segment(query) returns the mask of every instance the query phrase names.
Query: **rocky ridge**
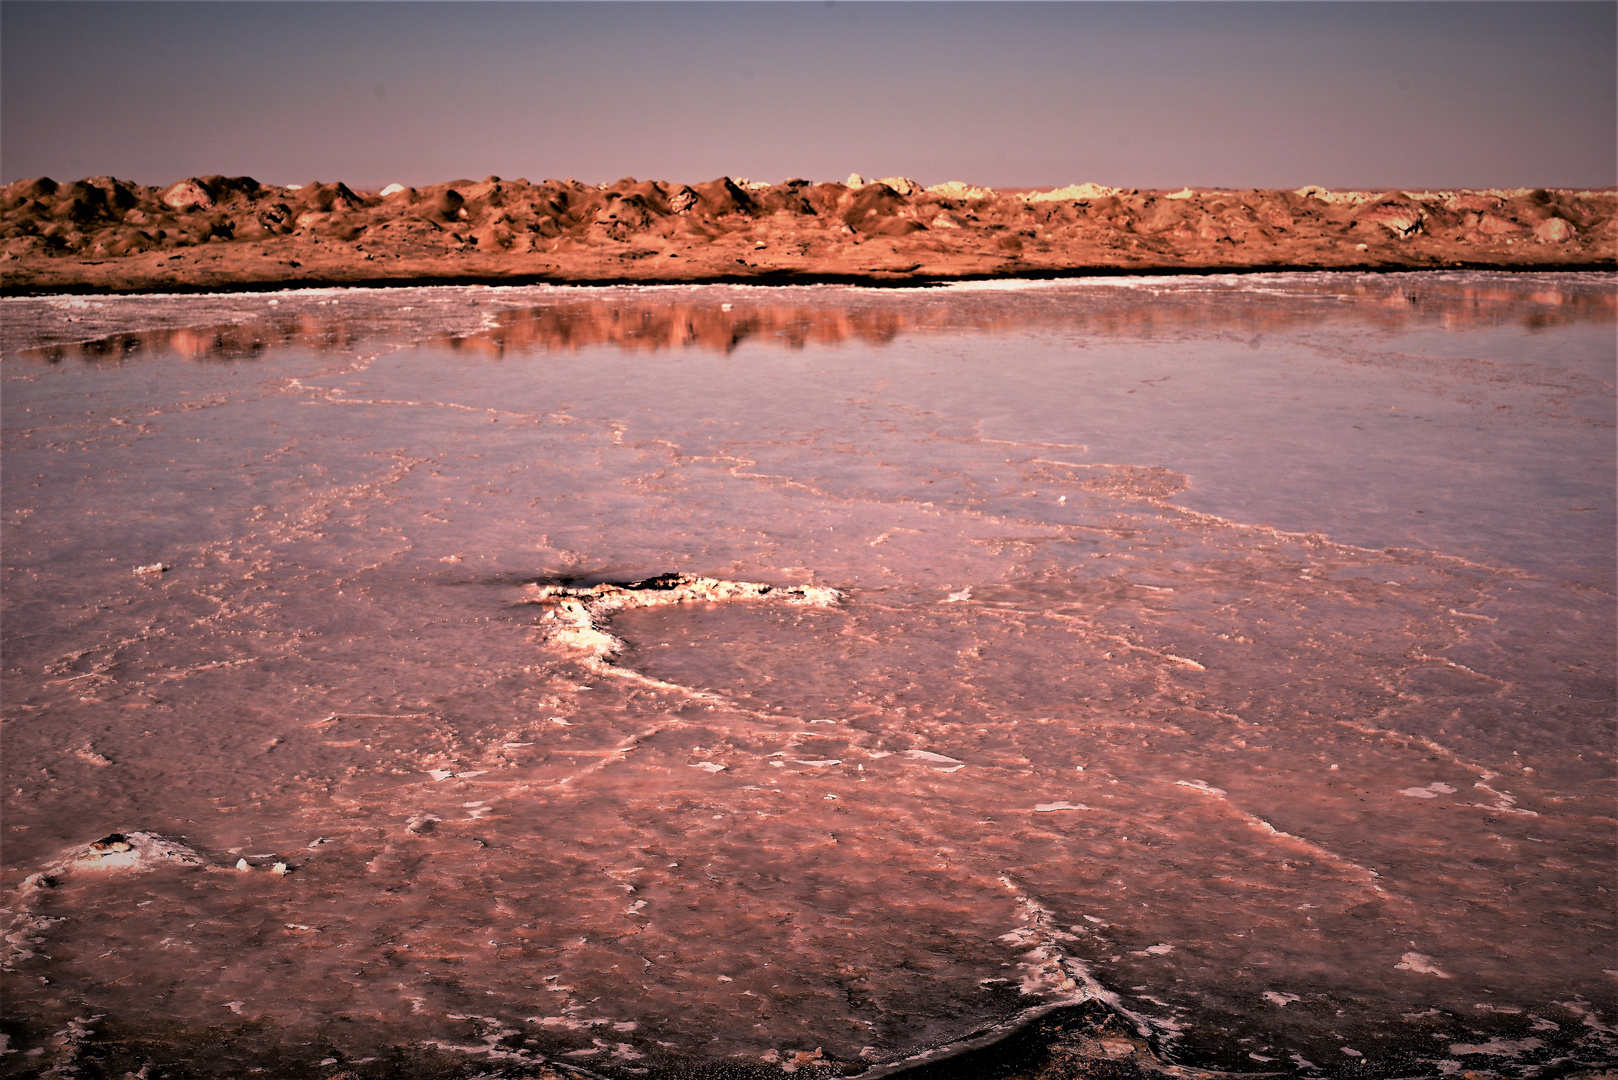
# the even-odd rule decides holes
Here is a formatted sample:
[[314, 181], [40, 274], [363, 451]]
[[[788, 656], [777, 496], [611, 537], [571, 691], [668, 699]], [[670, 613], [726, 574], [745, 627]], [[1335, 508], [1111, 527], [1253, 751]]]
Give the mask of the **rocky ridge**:
[[1255, 269], [1608, 268], [1618, 266], [1618, 192], [1533, 189], [1462, 191], [1215, 190], [1143, 191], [1085, 183], [1047, 190], [992, 190], [954, 181], [927, 187], [901, 176], [868, 181], [856, 174], [839, 184], [792, 179], [773, 185], [725, 177], [694, 185], [634, 180], [592, 186], [572, 180], [459, 180], [418, 188], [391, 185], [375, 193], [337, 183], [274, 187], [246, 177], [192, 177], [159, 189], [101, 176], [62, 185], [48, 178], [16, 181], [0, 193], [0, 292], [18, 294], [66, 291], [152, 291], [444, 282], [904, 282], [1128, 272], [1238, 271]]

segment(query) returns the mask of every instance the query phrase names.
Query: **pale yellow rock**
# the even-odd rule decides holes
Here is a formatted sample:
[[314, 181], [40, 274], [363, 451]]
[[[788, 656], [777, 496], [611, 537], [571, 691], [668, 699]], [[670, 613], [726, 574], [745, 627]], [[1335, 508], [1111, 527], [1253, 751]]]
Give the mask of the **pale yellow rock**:
[[1356, 205], [1377, 198], [1377, 193], [1358, 191], [1332, 191], [1316, 185], [1308, 185], [1293, 192], [1303, 198], [1311, 197], [1328, 204], [1343, 204]]
[[926, 193], [952, 198], [972, 200], [992, 198], [995, 194], [991, 189], [973, 186], [961, 181], [952, 180], [926, 188]]
[[1571, 241], [1576, 235], [1576, 229], [1564, 219], [1552, 217], [1541, 223], [1534, 229], [1533, 234], [1536, 240], [1541, 243], [1565, 243]]
[[216, 202], [204, 186], [196, 179], [187, 179], [179, 182], [166, 189], [161, 196], [161, 201], [173, 209], [180, 211], [212, 208]]
[[1087, 182], [1082, 184], [1074, 184], [1044, 192], [1035, 193], [1023, 196], [1024, 200], [1028, 202], [1068, 201], [1095, 199], [1117, 194], [1123, 189]]

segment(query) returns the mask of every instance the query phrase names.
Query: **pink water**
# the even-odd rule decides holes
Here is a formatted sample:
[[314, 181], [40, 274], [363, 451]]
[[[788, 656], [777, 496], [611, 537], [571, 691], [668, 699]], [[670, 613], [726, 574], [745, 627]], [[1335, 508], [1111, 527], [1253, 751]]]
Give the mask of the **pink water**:
[[[942, 289], [448, 289], [3, 302], [4, 382], [4, 1075], [309, 1076], [529, 1075], [545, 1065], [612, 1076], [844, 1075], [932, 1059], [1051, 1007], [1099, 1001], [1183, 1066], [1304, 1076], [1551, 1075], [1614, 1061], [1614, 288], [1602, 275], [1276, 276]], [[547, 636], [532, 585], [636, 581], [667, 572], [839, 591], [827, 605], [763, 598], [626, 609], [603, 625], [624, 649], [598, 656]], [[116, 832], [136, 848], [106, 856], [85, 846]]]

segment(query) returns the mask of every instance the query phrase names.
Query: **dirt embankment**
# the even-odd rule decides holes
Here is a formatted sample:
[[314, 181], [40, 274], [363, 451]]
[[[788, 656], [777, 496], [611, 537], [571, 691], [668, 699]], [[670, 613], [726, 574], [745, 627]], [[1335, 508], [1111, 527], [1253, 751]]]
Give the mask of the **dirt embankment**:
[[190, 290], [360, 283], [497, 282], [925, 281], [980, 277], [1036, 277], [1083, 273], [1261, 269], [1612, 268], [1618, 265], [1618, 193], [1607, 191], [1332, 192], [1325, 189], [1155, 192], [1081, 185], [1047, 191], [989, 190], [954, 182], [926, 188], [904, 178], [867, 182], [756, 184], [724, 178], [692, 186], [630, 179], [599, 187], [566, 181], [463, 181], [362, 193], [340, 183], [285, 187], [262, 185], [249, 178], [209, 176], [154, 189], [102, 176], [62, 185], [48, 179], [17, 181], [0, 196], [0, 289], [5, 292]]

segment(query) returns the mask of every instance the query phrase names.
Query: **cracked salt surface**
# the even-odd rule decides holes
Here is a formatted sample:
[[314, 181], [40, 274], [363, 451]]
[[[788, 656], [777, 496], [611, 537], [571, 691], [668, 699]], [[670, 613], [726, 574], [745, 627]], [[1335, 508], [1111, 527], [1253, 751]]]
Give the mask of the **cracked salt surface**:
[[1024, 290], [460, 289], [94, 300], [67, 341], [48, 301], [3, 301], [5, 1036], [0, 1069], [141, 1071], [140, 1046], [163, 1046], [195, 1076], [306, 1075], [325, 1059], [474, 1072], [574, 1063], [606, 1075], [720, 1075], [743, 1067], [820, 1075], [931, 1062], [1043, 1018], [1100, 1009], [1175, 1066], [1352, 1076], [1487, 1070], [1524, 1077], [1551, 1061], [1611, 1061], [1615, 994], [1596, 945], [1611, 938], [1613, 303], [1609, 282], [1577, 275], [1304, 278], [1164, 281], [1150, 290], [1077, 282]]

